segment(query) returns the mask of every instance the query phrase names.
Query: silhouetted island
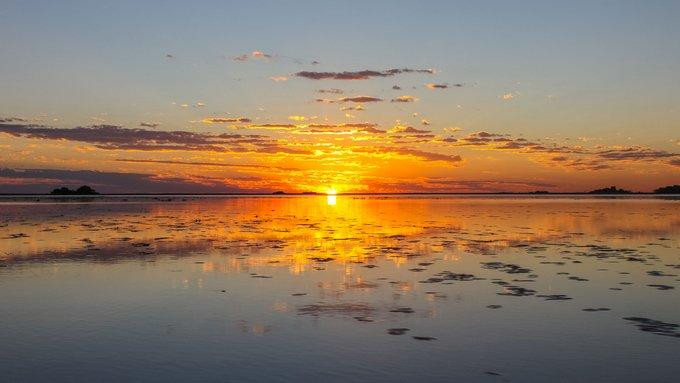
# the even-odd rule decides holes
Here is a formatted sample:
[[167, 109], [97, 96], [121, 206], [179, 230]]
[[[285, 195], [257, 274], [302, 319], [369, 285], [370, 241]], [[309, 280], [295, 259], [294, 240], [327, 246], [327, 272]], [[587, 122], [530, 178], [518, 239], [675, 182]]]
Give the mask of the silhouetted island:
[[275, 195], [283, 195], [287, 194], [283, 191], [276, 191], [271, 194]]
[[680, 185], [675, 184], [677, 185], [671, 185], [655, 189], [654, 192], [656, 194], [680, 194]]
[[615, 186], [613, 186], [606, 188], [598, 189], [588, 192], [588, 194], [632, 194], [633, 192], [628, 190], [622, 189], [620, 189]]
[[90, 187], [86, 185], [84, 185], [75, 190], [72, 190], [66, 187], [57, 188], [51, 191], [50, 195], [96, 195], [100, 194]]

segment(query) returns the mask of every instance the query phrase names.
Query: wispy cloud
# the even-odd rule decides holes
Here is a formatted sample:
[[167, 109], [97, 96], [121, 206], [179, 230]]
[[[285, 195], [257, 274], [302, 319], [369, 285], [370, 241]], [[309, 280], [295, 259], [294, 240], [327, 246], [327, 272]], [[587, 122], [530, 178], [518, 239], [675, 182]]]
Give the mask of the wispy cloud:
[[332, 72], [300, 71], [295, 74], [296, 76], [313, 80], [322, 80], [326, 79], [343, 80], [366, 80], [372, 77], [389, 77], [404, 73], [420, 73], [433, 74], [435, 70], [429, 69], [416, 69], [405, 68], [401, 69], [390, 69], [382, 71], [370, 70], [354, 71]]
[[250, 123], [252, 120], [248, 118], [242, 117], [209, 117], [201, 120], [202, 123], [207, 124], [214, 124], [235, 123]]
[[453, 164], [459, 164], [462, 160], [461, 156], [430, 152], [417, 149], [402, 147], [361, 147], [359, 148], [352, 148], [352, 151], [356, 153], [362, 153], [378, 155], [393, 155], [413, 157], [426, 161], [440, 161]]
[[380, 102], [384, 100], [378, 97], [368, 96], [354, 96], [352, 97], [346, 97], [335, 99], [336, 100], [330, 99], [320, 98], [315, 100], [316, 102], [323, 103], [345, 103], [350, 102], [357, 103]]
[[27, 120], [23, 118], [15, 117], [6, 117], [4, 118], [0, 117], [0, 123], [22, 122], [27, 122]]
[[335, 88], [332, 88], [328, 89], [319, 89], [318, 92], [324, 94], [324, 93], [329, 94], [342, 94], [345, 92], [341, 89]]
[[451, 137], [440, 140], [454, 146], [466, 146], [486, 150], [496, 150], [533, 155], [541, 155], [535, 159], [542, 163], [578, 170], [598, 170], [615, 169], [617, 163], [632, 162], [653, 162], [675, 166], [672, 162], [680, 158], [680, 154], [641, 146], [600, 148], [590, 148], [574, 145], [560, 145], [553, 143], [545, 143], [540, 140], [531, 140], [520, 137], [513, 137], [507, 134], [492, 133], [481, 131], [458, 138]]
[[[384, 130], [378, 129], [377, 124], [369, 123], [346, 123], [342, 124], [311, 124], [301, 127], [312, 133], [326, 133], [330, 132], [339, 133], [351, 133], [356, 132], [380, 134], [387, 133]], [[300, 131], [305, 131], [301, 129]]]

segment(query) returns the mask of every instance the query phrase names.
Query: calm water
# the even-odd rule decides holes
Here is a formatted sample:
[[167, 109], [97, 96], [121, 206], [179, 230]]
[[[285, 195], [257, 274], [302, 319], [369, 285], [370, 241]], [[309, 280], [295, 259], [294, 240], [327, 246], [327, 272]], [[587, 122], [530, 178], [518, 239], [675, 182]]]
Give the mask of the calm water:
[[0, 199], [0, 382], [51, 381], [86, 382], [123, 381], [354, 381], [518, 381], [672, 382], [680, 379], [680, 294], [680, 199], [409, 197], [310, 197], [138, 198], [30, 202], [11, 198]]

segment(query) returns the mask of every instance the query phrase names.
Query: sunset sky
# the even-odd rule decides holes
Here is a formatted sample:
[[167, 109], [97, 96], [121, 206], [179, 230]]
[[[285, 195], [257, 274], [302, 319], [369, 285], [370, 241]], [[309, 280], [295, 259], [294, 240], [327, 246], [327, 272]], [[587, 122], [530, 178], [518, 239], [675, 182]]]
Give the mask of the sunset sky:
[[4, 1], [0, 11], [0, 193], [45, 193], [56, 187], [89, 185], [102, 192], [328, 192], [406, 192], [583, 191], [613, 185], [642, 192], [680, 181], [680, 1], [495, 1], [467, 2], [362, 1], [178, 2]]

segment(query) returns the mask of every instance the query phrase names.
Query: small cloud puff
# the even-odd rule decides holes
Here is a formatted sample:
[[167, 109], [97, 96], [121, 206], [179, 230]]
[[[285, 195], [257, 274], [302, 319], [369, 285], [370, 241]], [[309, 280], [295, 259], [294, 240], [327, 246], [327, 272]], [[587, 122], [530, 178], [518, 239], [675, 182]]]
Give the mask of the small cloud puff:
[[518, 94], [515, 92], [511, 92], [500, 95], [499, 98], [505, 101], [509, 101], [515, 98]]
[[399, 102], [404, 103], [413, 102], [417, 100], [417, 99], [412, 96], [408, 95], [402, 95], [391, 100], [391, 102]]

